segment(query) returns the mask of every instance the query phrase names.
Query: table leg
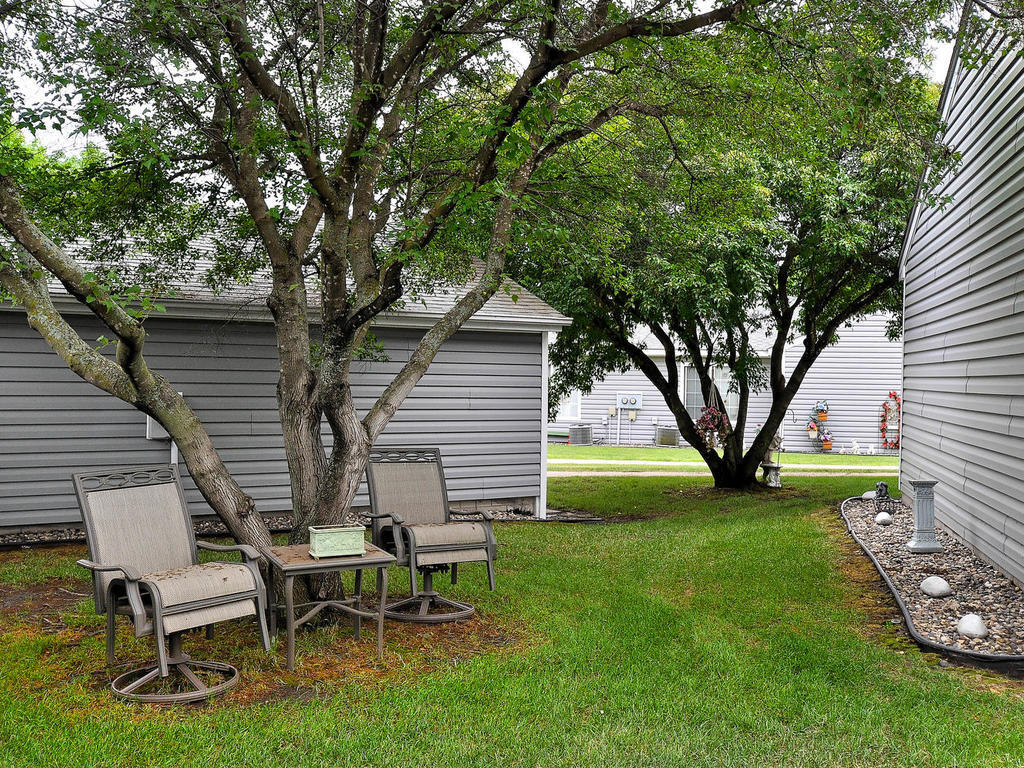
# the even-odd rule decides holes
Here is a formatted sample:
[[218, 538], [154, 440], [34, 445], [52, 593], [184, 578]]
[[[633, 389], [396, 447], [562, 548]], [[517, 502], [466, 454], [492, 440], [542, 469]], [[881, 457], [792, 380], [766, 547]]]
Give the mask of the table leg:
[[286, 619], [287, 641], [287, 667], [288, 671], [294, 671], [295, 665], [295, 619], [293, 609], [293, 576], [285, 576], [285, 603]]
[[277, 612], [276, 597], [274, 587], [275, 573], [273, 567], [267, 567], [268, 577], [266, 582], [267, 592], [267, 606], [269, 614], [269, 633], [272, 640], [277, 636]]
[[[356, 569], [355, 574], [355, 582], [354, 589], [355, 607], [357, 611], [362, 609], [362, 569]], [[361, 640], [361, 617], [357, 613], [354, 617], [354, 636], [356, 641]]]
[[383, 633], [385, 613], [387, 598], [388, 574], [387, 567], [377, 569], [377, 578], [380, 585], [379, 606], [377, 618], [377, 657], [378, 661], [382, 659], [383, 641]]

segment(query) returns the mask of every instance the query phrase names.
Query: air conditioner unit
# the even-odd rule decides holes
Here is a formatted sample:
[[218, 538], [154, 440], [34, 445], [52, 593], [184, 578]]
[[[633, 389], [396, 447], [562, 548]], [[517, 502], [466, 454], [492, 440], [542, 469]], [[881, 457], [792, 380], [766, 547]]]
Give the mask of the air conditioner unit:
[[592, 430], [592, 426], [588, 424], [570, 425], [569, 432], [569, 443], [572, 445], [592, 445], [593, 441]]
[[657, 446], [678, 447], [680, 438], [679, 429], [672, 427], [665, 427], [659, 426], [656, 430], [655, 443]]

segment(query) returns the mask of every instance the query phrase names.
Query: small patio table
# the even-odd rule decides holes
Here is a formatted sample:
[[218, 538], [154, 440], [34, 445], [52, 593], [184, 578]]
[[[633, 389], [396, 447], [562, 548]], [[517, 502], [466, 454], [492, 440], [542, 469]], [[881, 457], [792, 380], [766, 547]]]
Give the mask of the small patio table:
[[[395, 556], [366, 541], [363, 555], [315, 558], [309, 555], [309, 544], [301, 544], [263, 548], [262, 552], [273, 569], [279, 570], [284, 579], [284, 604], [287, 638], [287, 670], [295, 671], [295, 629], [309, 621], [324, 609], [333, 608], [354, 616], [354, 635], [356, 640], [360, 640], [361, 618], [377, 619], [377, 659], [381, 659], [383, 644], [383, 626], [387, 592], [387, 568], [396, 562]], [[352, 595], [347, 598], [313, 601], [295, 606], [293, 599], [294, 577], [355, 570], [355, 587]], [[380, 590], [380, 601], [376, 611], [362, 610], [362, 571], [377, 568]], [[277, 612], [279, 607], [274, 590], [274, 576], [273, 571], [267, 581], [271, 636], [277, 633]], [[294, 609], [312, 606], [310, 610], [300, 617], [296, 618]]]

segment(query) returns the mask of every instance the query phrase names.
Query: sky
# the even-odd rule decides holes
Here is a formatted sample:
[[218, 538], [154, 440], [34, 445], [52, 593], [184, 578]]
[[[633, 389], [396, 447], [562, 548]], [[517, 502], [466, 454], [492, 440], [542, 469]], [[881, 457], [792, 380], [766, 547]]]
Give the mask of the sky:
[[942, 84], [944, 83], [953, 49], [954, 45], [952, 42], [940, 41], [935, 41], [933, 45], [933, 59], [931, 63], [930, 76], [933, 81]]

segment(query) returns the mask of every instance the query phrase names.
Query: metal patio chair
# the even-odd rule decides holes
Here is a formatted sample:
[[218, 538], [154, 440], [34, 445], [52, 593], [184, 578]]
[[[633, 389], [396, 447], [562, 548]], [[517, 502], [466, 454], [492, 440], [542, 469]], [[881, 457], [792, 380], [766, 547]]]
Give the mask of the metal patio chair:
[[[214, 623], [256, 615], [264, 648], [269, 651], [270, 641], [266, 623], [266, 597], [255, 548], [244, 545], [223, 546], [197, 541], [176, 466], [160, 465], [73, 475], [87, 537], [90, 559], [77, 562], [93, 574], [95, 611], [106, 616], [107, 665], [114, 664], [115, 619], [118, 614], [132, 617], [136, 637], [155, 636], [157, 663], [119, 675], [110, 685], [117, 696], [133, 700], [163, 703], [196, 701], [221, 693], [237, 684], [238, 671], [226, 663], [193, 660], [181, 650], [183, 632], [203, 626], [211, 637]], [[239, 552], [244, 562], [198, 562], [197, 548], [221, 552]], [[187, 690], [169, 693], [163, 683], [173, 672], [181, 678]], [[195, 674], [201, 670], [206, 682]]]
[[[366, 472], [370, 499], [373, 543], [396, 555], [398, 566], [409, 567], [412, 596], [388, 606], [385, 616], [394, 620], [435, 623], [466, 619], [474, 613], [474, 606], [440, 596], [433, 588], [433, 575], [450, 569], [452, 585], [457, 584], [458, 564], [469, 562], [486, 562], [490, 590], [495, 590], [494, 561], [497, 547], [492, 528], [493, 515], [489, 513], [462, 513], [449, 508], [439, 448], [382, 448], [372, 450]], [[482, 514], [483, 520], [452, 521], [452, 517]], [[423, 574], [423, 590], [417, 588], [417, 571]]]

